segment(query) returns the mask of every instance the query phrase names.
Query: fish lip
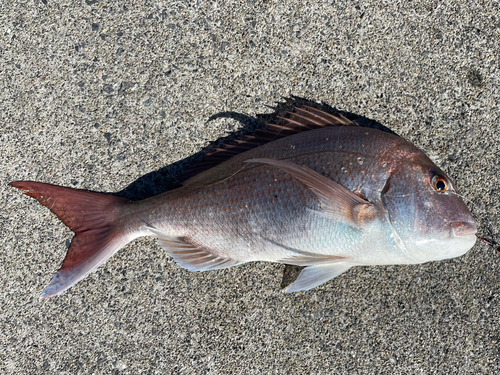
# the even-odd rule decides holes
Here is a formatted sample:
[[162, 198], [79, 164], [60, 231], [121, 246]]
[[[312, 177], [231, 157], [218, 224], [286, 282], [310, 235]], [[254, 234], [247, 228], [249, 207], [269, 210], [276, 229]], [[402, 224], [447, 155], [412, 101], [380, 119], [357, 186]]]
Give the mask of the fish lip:
[[451, 228], [454, 235], [454, 236], [458, 237], [469, 236], [475, 235], [477, 231], [477, 227], [475, 223], [473, 222], [466, 222], [460, 221], [462, 222], [452, 222], [449, 224]]

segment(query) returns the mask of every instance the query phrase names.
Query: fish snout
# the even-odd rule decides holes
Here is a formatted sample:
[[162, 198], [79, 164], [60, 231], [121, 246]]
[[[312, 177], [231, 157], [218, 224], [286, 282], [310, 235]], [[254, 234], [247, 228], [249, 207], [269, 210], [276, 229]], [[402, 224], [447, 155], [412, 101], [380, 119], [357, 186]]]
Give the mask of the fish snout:
[[472, 222], [452, 222], [449, 224], [451, 228], [454, 235], [454, 236], [458, 237], [463, 236], [468, 236], [475, 235], [477, 231], [476, 223]]

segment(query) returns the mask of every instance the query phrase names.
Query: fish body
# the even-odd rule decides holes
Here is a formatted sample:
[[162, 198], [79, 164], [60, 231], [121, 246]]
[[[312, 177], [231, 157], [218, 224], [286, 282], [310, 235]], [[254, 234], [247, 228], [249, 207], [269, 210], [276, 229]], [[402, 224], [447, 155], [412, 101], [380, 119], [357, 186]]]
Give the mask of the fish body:
[[[48, 207], [76, 233], [63, 266], [41, 296], [48, 297], [59, 294], [83, 278], [127, 243], [140, 236], [154, 236], [180, 266], [193, 271], [220, 269], [252, 261], [267, 261], [306, 266], [299, 277], [287, 291], [307, 290], [328, 281], [356, 265], [412, 264], [461, 256], [474, 245], [476, 228], [473, 218], [448, 177], [420, 150], [402, 138], [386, 132], [360, 127], [320, 111], [309, 108], [298, 109], [299, 115], [293, 115], [288, 125], [295, 133], [241, 153], [187, 180], [182, 187], [142, 201], [132, 202], [121, 198], [32, 182], [14, 182], [14, 186], [22, 189]], [[305, 127], [304, 132], [291, 125]]]
[[360, 228], [323, 212], [320, 200], [308, 186], [280, 168], [265, 163], [247, 163], [248, 160], [266, 158], [285, 161], [306, 167], [352, 191], [356, 191], [377, 207], [382, 206], [381, 193], [389, 176], [391, 166], [399, 162], [387, 149], [397, 149], [403, 144], [402, 139], [380, 131], [358, 127], [330, 127], [293, 135], [244, 153], [187, 181], [183, 188], [150, 199], [151, 209], [141, 218], [145, 235], [150, 227], [173, 236], [184, 237], [197, 245], [211, 250], [219, 256], [234, 259], [239, 262], [254, 261], [282, 261], [287, 259], [293, 263], [293, 258], [308, 253], [353, 258], [360, 264], [376, 264], [413, 263], [412, 258], [396, 249], [391, 229], [386, 216], [381, 213], [377, 218]]

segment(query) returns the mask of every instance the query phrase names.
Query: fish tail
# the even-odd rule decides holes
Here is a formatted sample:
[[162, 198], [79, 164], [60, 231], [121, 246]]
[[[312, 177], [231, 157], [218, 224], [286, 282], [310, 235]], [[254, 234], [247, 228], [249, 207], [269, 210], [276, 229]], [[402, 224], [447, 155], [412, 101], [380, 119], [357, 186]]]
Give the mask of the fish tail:
[[61, 268], [53, 278], [42, 293], [40, 298], [49, 298], [60, 294], [84, 278], [130, 241], [137, 237], [132, 225], [122, 218], [123, 213], [132, 202], [126, 199], [106, 194], [85, 191], [38, 182], [26, 181], [10, 182], [13, 187], [23, 190], [25, 194], [38, 200], [42, 205], [47, 207], [70, 229], [75, 233]]

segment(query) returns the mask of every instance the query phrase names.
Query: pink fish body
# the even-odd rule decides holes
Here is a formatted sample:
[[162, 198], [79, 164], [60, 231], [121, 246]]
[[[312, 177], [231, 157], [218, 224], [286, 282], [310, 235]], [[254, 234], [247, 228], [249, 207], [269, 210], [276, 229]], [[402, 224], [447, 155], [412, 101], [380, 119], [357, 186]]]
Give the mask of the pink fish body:
[[192, 271], [201, 271], [225, 268], [252, 261], [266, 261], [305, 266], [297, 280], [288, 288], [288, 292], [311, 289], [335, 277], [356, 265], [412, 264], [461, 256], [475, 244], [476, 226], [470, 212], [456, 191], [452, 181], [420, 150], [403, 139], [388, 133], [359, 126], [343, 117], [338, 117], [310, 107], [297, 109], [285, 125], [269, 125], [278, 133], [291, 134], [271, 142], [257, 136], [238, 147], [249, 149], [187, 180], [182, 187], [142, 201], [135, 202], [106, 194], [89, 192], [29, 181], [10, 183], [50, 208], [75, 234], [62, 267], [40, 296], [48, 298], [61, 293], [85, 277], [130, 241], [142, 236], [154, 236], [179, 265]]

